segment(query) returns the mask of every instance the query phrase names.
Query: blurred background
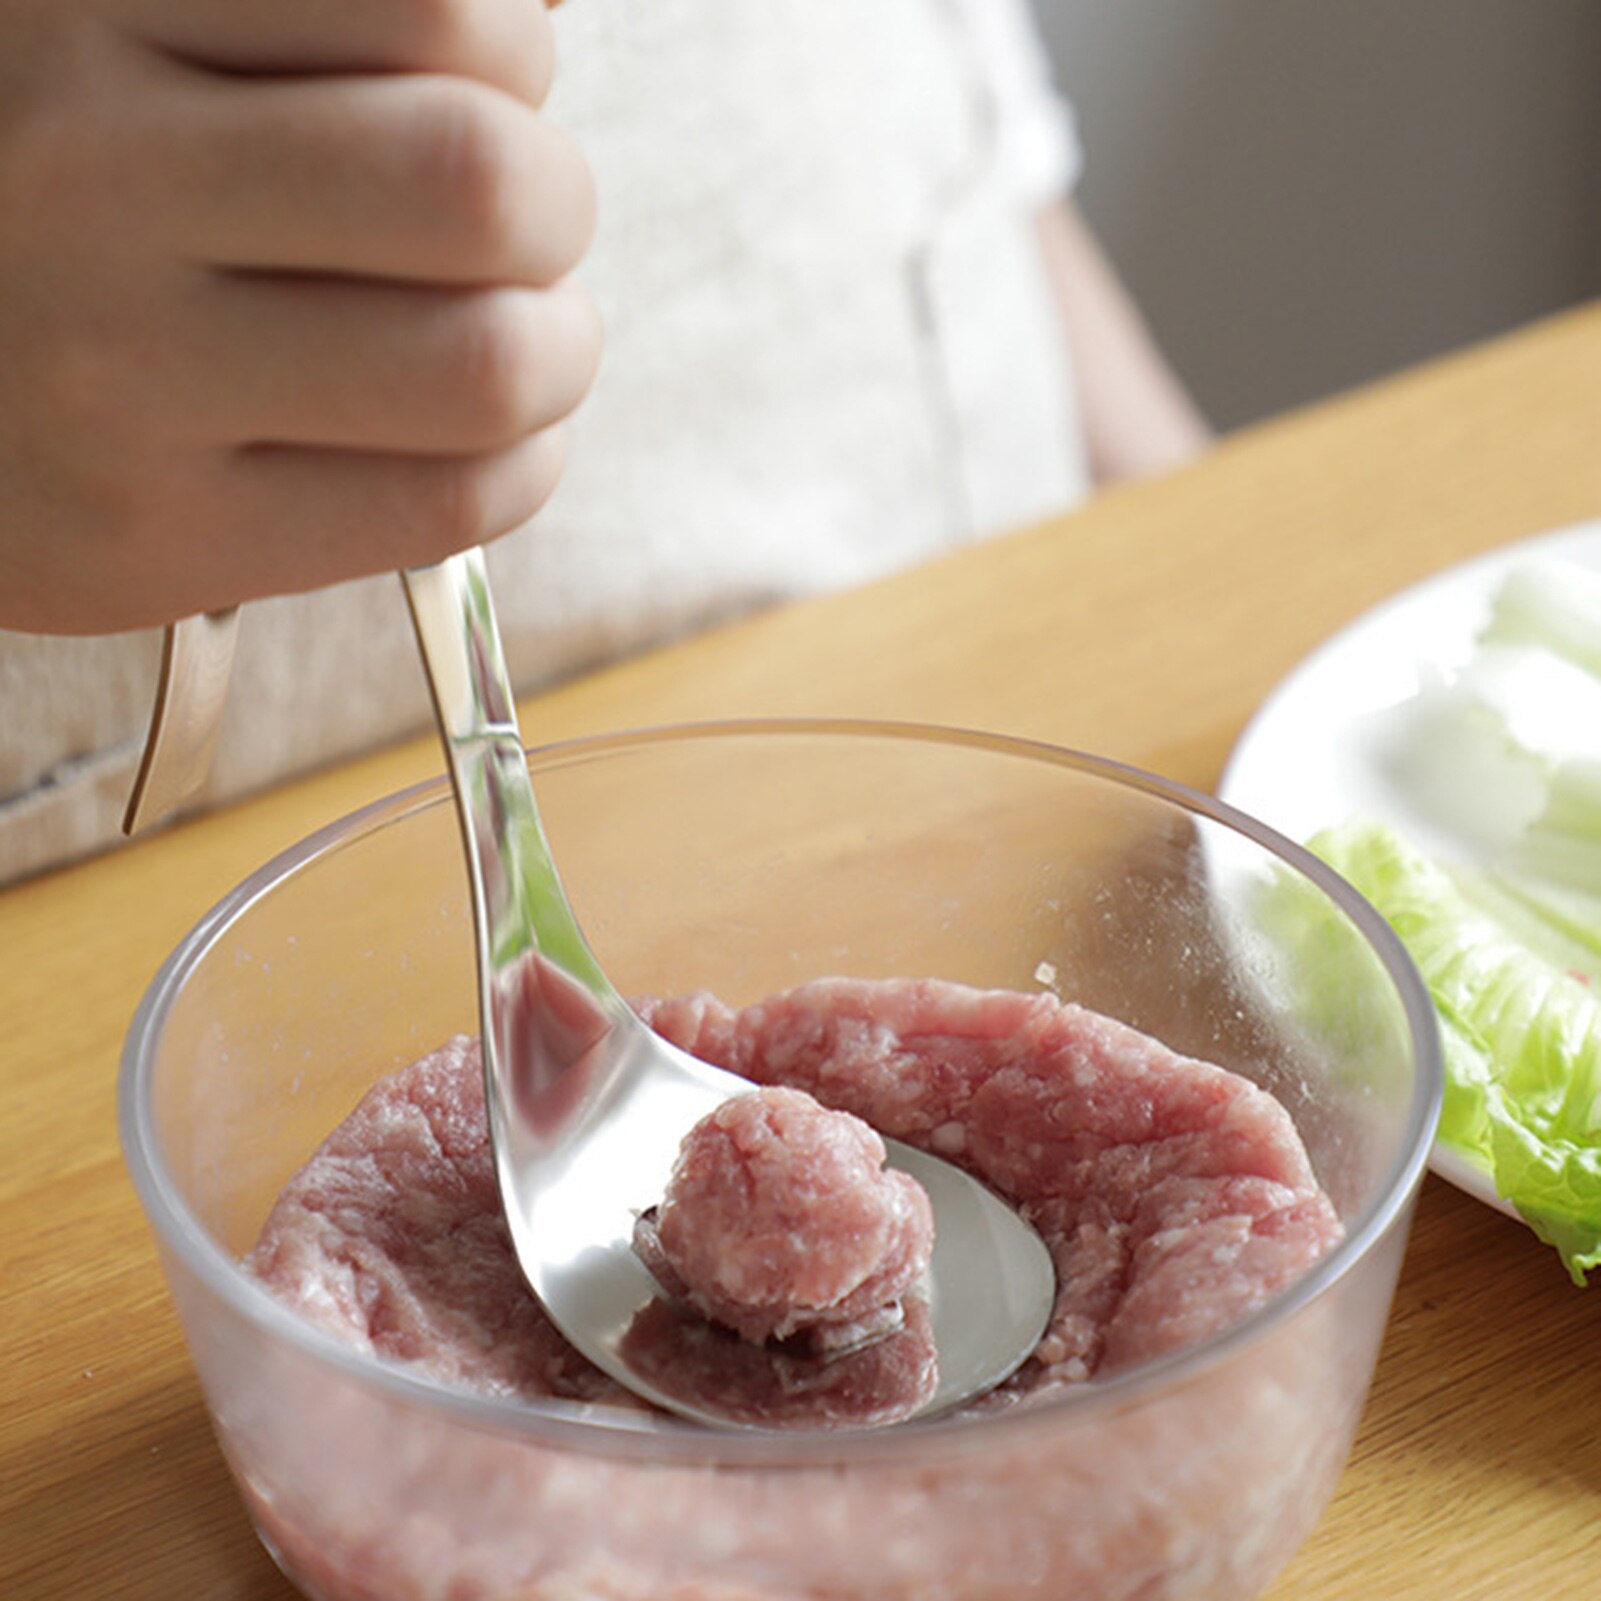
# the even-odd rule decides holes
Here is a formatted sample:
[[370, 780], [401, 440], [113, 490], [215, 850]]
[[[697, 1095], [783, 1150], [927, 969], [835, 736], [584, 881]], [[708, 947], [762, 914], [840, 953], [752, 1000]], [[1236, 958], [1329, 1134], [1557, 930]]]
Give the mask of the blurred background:
[[1149, 0], [1034, 0], [1087, 152], [1079, 200], [1172, 358], [1214, 423], [1225, 429], [1330, 393], [1601, 293], [1601, 5], [1591, 0]]

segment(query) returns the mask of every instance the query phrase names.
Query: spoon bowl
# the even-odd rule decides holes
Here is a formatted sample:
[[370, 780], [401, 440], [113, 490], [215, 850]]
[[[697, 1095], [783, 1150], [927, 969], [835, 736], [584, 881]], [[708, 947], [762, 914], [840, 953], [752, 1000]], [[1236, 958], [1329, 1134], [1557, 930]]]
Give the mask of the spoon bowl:
[[[659, 1039], [635, 1016], [590, 952], [561, 885], [535, 802], [481, 550], [402, 574], [451, 775], [468, 863], [477, 958], [486, 1103], [502, 1203], [520, 1268], [554, 1323], [580, 1352], [630, 1390], [664, 1408], [713, 1426], [742, 1427], [747, 1416], [703, 1386], [684, 1393], [639, 1360], [632, 1334], [656, 1296], [654, 1282], [633, 1248], [634, 1221], [661, 1198], [684, 1135], [718, 1104], [756, 1087]], [[1044, 1242], [1014, 1210], [960, 1169], [922, 1151], [887, 1141], [889, 1162], [921, 1182], [935, 1210], [935, 1248], [924, 1291], [938, 1375], [932, 1390], [893, 1421], [948, 1410], [998, 1385], [1026, 1360], [1047, 1327], [1057, 1284]]]

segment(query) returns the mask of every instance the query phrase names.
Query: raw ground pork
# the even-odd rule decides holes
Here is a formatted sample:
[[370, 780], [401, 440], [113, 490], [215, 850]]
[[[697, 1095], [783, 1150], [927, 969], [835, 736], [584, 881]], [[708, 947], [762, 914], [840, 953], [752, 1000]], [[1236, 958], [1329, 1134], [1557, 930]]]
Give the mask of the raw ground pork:
[[867, 1123], [795, 1089], [770, 1086], [732, 1097], [701, 1120], [684, 1136], [661, 1202], [636, 1219], [633, 1247], [668, 1299], [653, 1299], [635, 1318], [616, 1349], [635, 1374], [665, 1394], [729, 1421], [758, 1426], [807, 1428], [880, 1425], [905, 1420], [926, 1406], [939, 1388], [938, 1358], [927, 1302], [911, 1292], [929, 1266], [934, 1240], [933, 1209], [920, 1183], [885, 1166], [885, 1143]]
[[661, 1204], [641, 1217], [635, 1231], [635, 1248], [664, 1291], [750, 1342], [802, 1342], [821, 1352], [846, 1349], [902, 1326], [902, 1299], [929, 1267], [935, 1224], [927, 1194], [910, 1175], [885, 1168], [884, 1142], [868, 1124], [848, 1114], [829, 1110], [803, 1091], [770, 1086], [726, 1101], [692, 1128], [683, 1141]]
[[[879, 1478], [870, 1508], [835, 1501], [847, 1480], [778, 1474], [772, 1483], [537, 1450], [518, 1442], [421, 1441], [438, 1425], [333, 1387], [302, 1433], [356, 1442], [387, 1489], [298, 1498], [279, 1472], [270, 1496], [243, 1473], [258, 1521], [297, 1575], [327, 1601], [554, 1601], [595, 1596], [789, 1598], [1140, 1597], [1235, 1595], [1237, 1575], [1271, 1571], [1305, 1531], [1344, 1456], [1370, 1354], [1303, 1333], [1152, 1409], [1110, 1419], [1095, 1451], [1052, 1455], [1048, 1433], [1029, 1444]], [[787, 1083], [964, 1166], [1021, 1206], [1050, 1245], [1060, 1282], [1048, 1335], [1012, 1381], [975, 1407], [1031, 1410], [1051, 1393], [1171, 1352], [1233, 1323], [1305, 1272], [1341, 1235], [1286, 1111], [1246, 1079], [1177, 1055], [1131, 1028], [1048, 996], [979, 991], [936, 981], [820, 980], [737, 1012], [707, 994], [643, 1003], [646, 1021], [683, 1048], [760, 1083]], [[483, 1395], [636, 1404], [563, 1344], [524, 1289], [497, 1213], [475, 1044], [459, 1039], [376, 1087], [283, 1193], [246, 1265], [276, 1295], [351, 1346]], [[223, 1425], [235, 1457], [315, 1460], [281, 1417], [241, 1414]], [[434, 1499], [403, 1528], [395, 1525], [411, 1451]], [[814, 1491], [839, 1526], [820, 1546], [797, 1502]], [[453, 1477], [479, 1487], [452, 1512], [435, 1509]], [[941, 1511], [954, 1483], [969, 1506], [958, 1527]], [[837, 1564], [827, 1583], [790, 1583], [823, 1559]], [[506, 1522], [506, 1496], [527, 1509], [526, 1528]], [[1067, 1506], [1101, 1508], [1086, 1524], [1058, 1515]]]

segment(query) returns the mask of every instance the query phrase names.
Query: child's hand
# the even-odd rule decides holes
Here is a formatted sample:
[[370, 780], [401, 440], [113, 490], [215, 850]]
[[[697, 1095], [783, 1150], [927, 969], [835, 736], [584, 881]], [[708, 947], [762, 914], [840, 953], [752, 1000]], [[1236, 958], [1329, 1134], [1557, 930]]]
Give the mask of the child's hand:
[[560, 472], [559, 422], [583, 397], [598, 361], [599, 327], [587, 299], [565, 279], [593, 231], [593, 186], [583, 159], [538, 113], [552, 75], [552, 31], [541, 6], [512, 0], [0, 0], [0, 626], [67, 632], [109, 631], [432, 559], [511, 529], [542, 505]]

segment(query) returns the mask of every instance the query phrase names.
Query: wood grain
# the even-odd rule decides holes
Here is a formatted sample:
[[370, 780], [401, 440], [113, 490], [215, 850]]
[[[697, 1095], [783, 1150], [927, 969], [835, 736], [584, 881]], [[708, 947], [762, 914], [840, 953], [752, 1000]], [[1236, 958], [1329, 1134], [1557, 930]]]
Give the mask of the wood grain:
[[[977, 726], [1094, 749], [1209, 787], [1254, 705], [1308, 649], [1378, 598], [1459, 558], [1601, 512], [1601, 308], [1587, 308], [1347, 398], [1236, 436], [1203, 464], [1165, 480], [1108, 494], [1077, 514], [851, 594], [785, 608], [575, 682], [527, 703], [524, 730], [536, 741], [669, 720], [791, 713], [896, 717]], [[433, 745], [423, 738], [0, 894], [0, 1578], [6, 1601], [290, 1601], [294, 1594], [256, 1544], [218, 1455], [117, 1145], [113, 1081], [123, 1032], [158, 962], [211, 902], [275, 851], [354, 806], [435, 772]], [[1328, 1515], [1272, 1593], [1276, 1601], [1536, 1601], [1601, 1594], [1601, 1299], [1570, 1286], [1554, 1257], [1518, 1226], [1433, 1180], [1426, 1186], [1374, 1391], [1351, 1463]]]

